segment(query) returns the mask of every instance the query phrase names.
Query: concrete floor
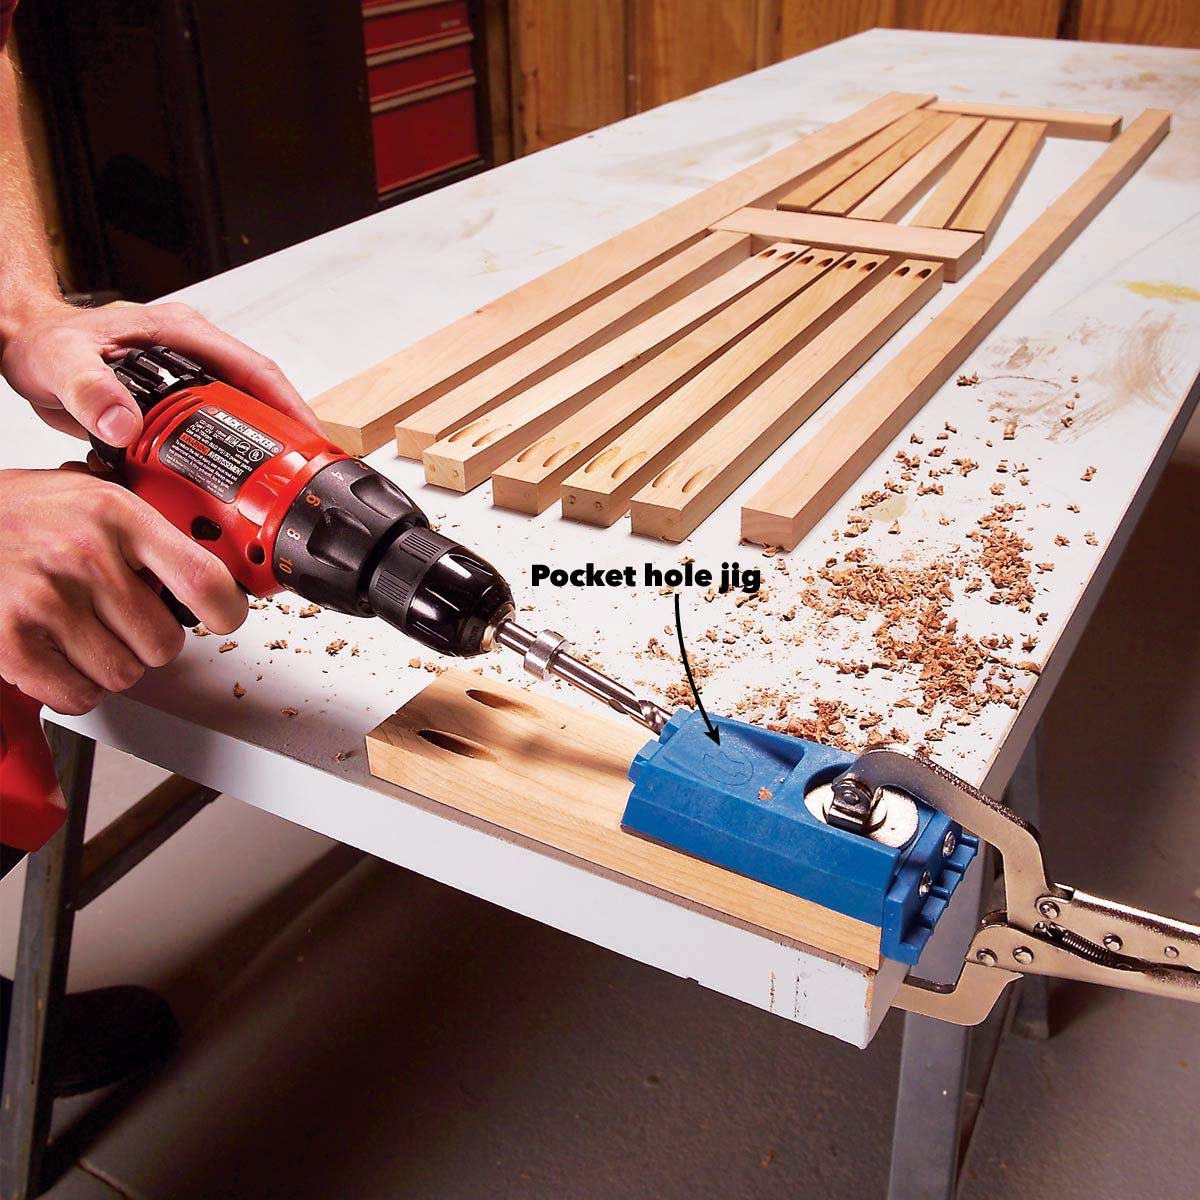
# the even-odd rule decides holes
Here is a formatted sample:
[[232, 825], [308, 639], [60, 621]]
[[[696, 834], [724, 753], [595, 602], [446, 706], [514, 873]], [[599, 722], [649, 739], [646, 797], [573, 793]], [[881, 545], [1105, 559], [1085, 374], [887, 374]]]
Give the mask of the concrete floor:
[[[129, 981], [157, 986], [172, 1000], [187, 1030], [179, 1055], [151, 1081], [57, 1105], [56, 1200], [306, 1200], [447, 1200], [514, 1197], [661, 1198], [882, 1197], [902, 1024], [893, 1016], [863, 1053], [366, 857], [224, 798], [78, 920], [72, 987]], [[1194, 422], [1186, 447], [1175, 457], [1045, 717], [1042, 748], [1045, 843], [1057, 877], [1200, 923], [1200, 625], [1195, 621], [1200, 584], [1200, 427]], [[967, 1164], [962, 1200], [1196, 1196], [1200, 1167], [1200, 1007], [1069, 987], [1055, 994], [1056, 1035], [1046, 1044], [1005, 1039]], [[158, 776], [142, 765], [105, 752], [98, 773], [97, 823]], [[21, 871], [0, 885], [0, 971], [10, 967]]]

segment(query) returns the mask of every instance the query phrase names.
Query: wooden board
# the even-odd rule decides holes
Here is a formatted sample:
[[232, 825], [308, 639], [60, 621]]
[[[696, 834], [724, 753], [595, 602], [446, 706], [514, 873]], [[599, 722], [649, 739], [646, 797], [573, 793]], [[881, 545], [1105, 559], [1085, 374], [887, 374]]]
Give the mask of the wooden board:
[[607, 528], [629, 510], [631, 498], [683, 450], [772, 375], [803, 345], [840, 315], [893, 264], [882, 256], [841, 255], [829, 250], [830, 265], [826, 273], [808, 288], [565, 480], [562, 489], [562, 516]]
[[827, 424], [742, 508], [742, 539], [759, 544], [793, 548], [979, 344], [1149, 156], [1170, 129], [1170, 112], [1146, 109], [1071, 186], [976, 278]]
[[427, 482], [465, 492], [485, 481], [492, 470], [636, 369], [644, 357], [658, 353], [683, 337], [711, 313], [717, 311], [797, 257], [799, 249], [786, 244], [765, 249], [621, 335], [427, 448], [422, 456]]
[[890, 93], [839, 122], [835, 122], [500, 297], [317, 397], [312, 404], [328, 435], [351, 452], [361, 454], [379, 447], [392, 435], [397, 407], [420, 397], [431, 400], [544, 331], [547, 326], [562, 319], [698, 237], [720, 216], [792, 185], [796, 179], [882, 129], [901, 116], [932, 101], [933, 96]]
[[986, 244], [990, 241], [1029, 170], [1045, 138], [1045, 125], [1033, 122], [1018, 122], [968, 194], [963, 204], [951, 220], [950, 227], [982, 233]]
[[395, 431], [397, 452], [403, 457], [419, 459], [424, 449], [468, 422], [492, 409], [718, 276], [751, 253], [749, 236], [722, 233], [708, 235], [639, 276], [433, 401], [409, 413], [409, 404], [398, 407]]
[[619, 825], [631, 784], [626, 777], [632, 759], [650, 736], [608, 716], [589, 713], [463, 670], [448, 671], [366, 737], [371, 774], [561, 854], [684, 901], [873, 969], [879, 967], [879, 929], [623, 831]]
[[846, 215], [876, 188], [955, 121], [954, 117], [948, 114], [929, 112], [911, 132], [852, 176], [813, 206], [813, 211], [838, 216]]
[[933, 111], [1017, 121], [1026, 121], [1044, 124], [1048, 136], [1090, 140], [1111, 141], [1120, 133], [1122, 122], [1120, 115], [1107, 113], [1092, 113], [1053, 108], [1042, 108], [1015, 106], [1001, 104], [939, 101], [928, 106]]
[[948, 170], [968, 140], [982, 123], [982, 118], [960, 117], [954, 120], [898, 170], [873, 190], [865, 199], [852, 209], [849, 215], [856, 218], [886, 221], [893, 221], [905, 214], [916, 199]]
[[831, 395], [939, 289], [942, 279], [940, 263], [906, 259], [700, 438], [631, 500], [632, 530], [671, 541], [681, 541], [806, 420]]
[[947, 227], [977, 180], [987, 167], [1013, 128], [1015, 122], [988, 118], [973, 137], [935, 188], [911, 223], [920, 226]]
[[956, 280], [977, 262], [982, 251], [982, 235], [954, 230], [923, 228], [819, 214], [743, 208], [714, 223], [713, 228], [754, 235], [771, 241], [788, 240], [810, 245], [912, 258], [932, 259], [943, 263], [945, 279]]
[[840, 257], [836, 252], [812, 252], [804, 247], [787, 247], [796, 251], [792, 262], [609, 389], [492, 473], [492, 499], [496, 506], [537, 515], [559, 499], [562, 481], [589, 455], [633, 424], [638, 418], [690, 379], [731, 343], [754, 330], [766, 317], [803, 289]]
[[821, 199], [916, 128], [924, 120], [925, 110], [918, 109], [907, 113], [870, 138], [845, 152], [829, 164], [814, 171], [797, 187], [779, 199], [776, 206], [787, 211], [806, 211]]

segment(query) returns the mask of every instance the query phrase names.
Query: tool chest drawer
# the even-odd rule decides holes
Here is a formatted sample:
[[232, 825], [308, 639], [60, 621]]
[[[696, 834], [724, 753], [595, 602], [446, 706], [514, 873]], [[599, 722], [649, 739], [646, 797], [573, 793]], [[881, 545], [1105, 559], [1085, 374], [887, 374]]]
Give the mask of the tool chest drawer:
[[372, 132], [374, 141], [377, 189], [381, 194], [424, 177], [473, 161], [479, 157], [476, 117], [476, 80], [472, 77], [403, 95], [393, 100], [372, 103]]
[[375, 55], [368, 59], [368, 78], [369, 96], [372, 101], [392, 97], [398, 94], [466, 77], [472, 74], [472, 34], [466, 33], [455, 37]]
[[437, 39], [469, 31], [468, 0], [395, 0], [390, 3], [365, 4], [363, 8], [364, 38], [367, 55], [372, 55], [378, 52], [426, 40]]

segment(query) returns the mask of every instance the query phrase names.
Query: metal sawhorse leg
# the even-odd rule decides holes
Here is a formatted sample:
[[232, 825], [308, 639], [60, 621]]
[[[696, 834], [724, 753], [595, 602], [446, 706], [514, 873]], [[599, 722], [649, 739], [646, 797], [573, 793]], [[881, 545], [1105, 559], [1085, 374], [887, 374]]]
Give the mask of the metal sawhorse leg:
[[[954, 1200], [960, 1171], [1009, 1006], [1004, 1005], [982, 1026], [972, 1029], [909, 1013], [905, 1018], [887, 1200]], [[954, 978], [961, 961], [961, 947], [966, 945], [991, 892], [992, 874], [990, 855], [981, 855], [961, 884], [957, 900], [964, 930], [956, 956], [952, 951], [944, 963], [921, 964], [932, 978]], [[1037, 738], [1034, 734], [1005, 793], [1007, 805], [1036, 825], [1040, 817], [1037, 778]], [[1012, 1028], [1027, 1037], [1048, 1037], [1046, 978], [1033, 976], [1021, 981]], [[967, 1095], [973, 1045], [985, 1054], [974, 1095]]]
[[54, 726], [46, 727], [67, 809], [65, 824], [28, 862], [11, 1008], [8, 1018], [0, 1136], [0, 1199], [26, 1200], [39, 1194], [42, 1161], [49, 1131], [53, 1103], [51, 1067], [68, 970], [75, 913], [106, 890], [191, 819], [219, 793], [176, 776], [165, 780], [86, 844], [84, 837], [95, 749], [92, 739]]

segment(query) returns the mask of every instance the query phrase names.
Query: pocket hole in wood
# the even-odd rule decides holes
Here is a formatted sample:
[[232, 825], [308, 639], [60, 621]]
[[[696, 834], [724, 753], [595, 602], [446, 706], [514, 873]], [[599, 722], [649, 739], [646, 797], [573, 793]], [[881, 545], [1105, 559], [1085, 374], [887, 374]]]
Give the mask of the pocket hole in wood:
[[518, 712], [531, 717], [537, 716], [537, 710], [532, 706], [522, 701], [480, 688], [468, 688], [465, 693], [471, 700], [496, 710]]
[[857, 260], [851, 259], [847, 259], [841, 264], [844, 269], [852, 269], [856, 264]]
[[833, 260], [834, 261], [832, 257], [827, 257], [822, 259], [819, 265], [826, 267], [832, 264]]
[[907, 275], [910, 269], [908, 266], [901, 266], [896, 272], [897, 275], [902, 276]]
[[648, 452], [643, 450], [634, 453], [617, 464], [610, 473], [611, 478], [619, 481], [628, 475], [648, 457]]
[[422, 729], [418, 731], [418, 736], [435, 747], [467, 758], [494, 761], [496, 756], [483, 746], [457, 735], [434, 729]]
[[928, 277], [931, 273], [931, 268], [924, 268], [918, 272], [918, 277], [923, 278]]
[[683, 485], [681, 490], [684, 495], [688, 495], [704, 481], [712, 475], [712, 467], [705, 467], [691, 476]]
[[800, 260], [803, 264], [810, 264], [814, 261], [814, 257], [812, 254], [808, 254]]
[[863, 264], [862, 269], [867, 270], [874, 269], [879, 264], [875, 261], [871, 261]]
[[489, 444], [502, 436], [512, 428], [511, 424], [507, 424], [497, 429], [489, 430], [480, 435], [476, 440], [471, 443], [473, 449]]
[[761, 253], [761, 257], [768, 258], [766, 257], [771, 257], [776, 253], [775, 248], [768, 248]]

